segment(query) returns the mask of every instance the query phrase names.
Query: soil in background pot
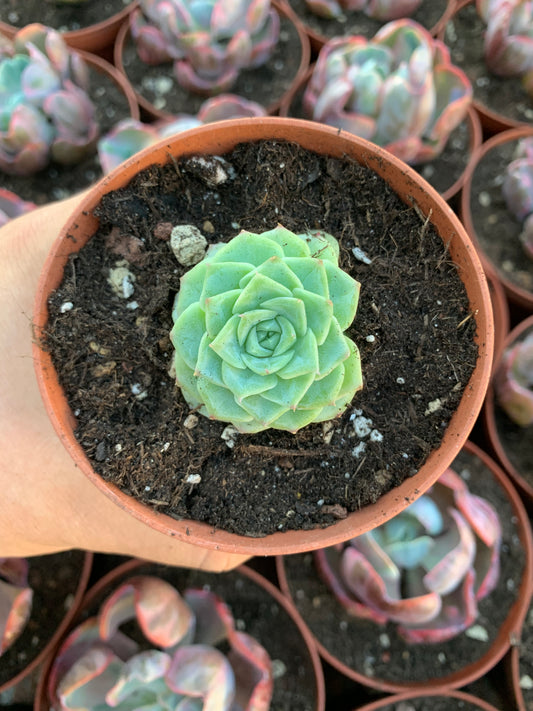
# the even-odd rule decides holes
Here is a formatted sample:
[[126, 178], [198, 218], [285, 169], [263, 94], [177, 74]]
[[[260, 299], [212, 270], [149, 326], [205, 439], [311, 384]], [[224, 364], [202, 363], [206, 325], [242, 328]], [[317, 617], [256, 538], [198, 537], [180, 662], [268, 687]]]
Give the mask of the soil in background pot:
[[111, 17], [121, 11], [134, 0], [93, 0], [79, 4], [57, 3], [40, 0], [0, 0], [0, 20], [13, 26], [20, 27], [37, 22], [64, 32], [78, 30], [101, 22], [106, 18]]
[[462, 451], [451, 466], [465, 478], [471, 492], [485, 498], [496, 507], [502, 527], [501, 569], [498, 585], [488, 596], [479, 602], [479, 615], [473, 627], [450, 640], [439, 644], [409, 644], [400, 637], [393, 622], [382, 626], [370, 621], [362, 620], [348, 614], [317, 575], [312, 554], [286, 556], [283, 561], [291, 595], [302, 617], [322, 646], [341, 662], [358, 673], [367, 677], [394, 683], [422, 683], [426, 680], [435, 681], [456, 672], [480, 659], [489, 649], [516, 599], [522, 578], [525, 563], [522, 545], [518, 537], [514, 509], [497, 481], [478, 458]]
[[[100, 229], [66, 267], [64, 281], [50, 299], [46, 343], [77, 423], [76, 436], [98, 474], [144, 503], [177, 518], [189, 518], [244, 535], [257, 536], [288, 529], [305, 529], [326, 525], [372, 502], [415, 472], [439, 443], [477, 360], [474, 325], [464, 287], [440, 237], [422, 216], [402, 202], [380, 177], [354, 161], [322, 157], [293, 144], [274, 140], [240, 145], [225, 156], [235, 172], [234, 178], [213, 188], [205, 183], [197, 162], [186, 159], [146, 169], [125, 188], [105, 195], [98, 208]], [[189, 409], [168, 373], [173, 351], [168, 335], [172, 326], [170, 310], [184, 270], [176, 261], [165, 241], [153, 235], [165, 233], [164, 224], [195, 223], [211, 243], [229, 240], [242, 229], [261, 232], [279, 223], [296, 232], [321, 227], [341, 240], [341, 267], [363, 284], [357, 315], [347, 333], [360, 347], [365, 384], [345, 413], [331, 424], [313, 423], [294, 434], [272, 429], [252, 435], [239, 435], [231, 448], [221, 436], [227, 424], [198, 416], [195, 428], [187, 428]], [[142, 246], [129, 267], [135, 275], [134, 293], [128, 301], [114, 296], [107, 281], [109, 270], [124, 257], [116, 253], [118, 243], [121, 250]], [[357, 245], [366, 257], [360, 262], [351, 250]], [[198, 473], [202, 481], [192, 485], [185, 480]]]

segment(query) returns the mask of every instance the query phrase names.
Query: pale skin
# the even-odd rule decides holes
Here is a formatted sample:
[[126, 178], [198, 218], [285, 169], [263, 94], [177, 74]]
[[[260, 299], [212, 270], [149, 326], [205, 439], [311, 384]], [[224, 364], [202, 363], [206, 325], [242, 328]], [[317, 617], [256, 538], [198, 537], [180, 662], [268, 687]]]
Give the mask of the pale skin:
[[33, 369], [31, 317], [38, 278], [46, 256], [63, 223], [80, 202], [80, 195], [40, 209], [10, 222], [0, 230], [0, 556], [35, 556], [74, 548], [133, 556], [174, 565], [216, 571], [228, 570], [245, 561], [245, 557], [200, 548], [155, 531], [123, 511], [95, 487], [74, 465], [50, 424], [41, 399]]

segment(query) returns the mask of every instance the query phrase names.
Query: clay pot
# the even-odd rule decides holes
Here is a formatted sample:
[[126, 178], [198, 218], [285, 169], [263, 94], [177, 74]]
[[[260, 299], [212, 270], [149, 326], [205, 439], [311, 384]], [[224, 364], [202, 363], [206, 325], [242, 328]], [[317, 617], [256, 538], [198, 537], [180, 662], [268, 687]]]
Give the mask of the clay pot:
[[[494, 180], [488, 185], [476, 184], [476, 171], [484, 160], [496, 158], [503, 150], [502, 165], [490, 170], [496, 179], [496, 171], [504, 169], [505, 165], [512, 159], [516, 143], [523, 138], [533, 136], [533, 127], [520, 127], [496, 134], [484, 143], [475, 152], [467, 167], [463, 189], [461, 196], [460, 211], [462, 221], [478, 252], [486, 273], [500, 280], [509, 301], [513, 304], [529, 313], [533, 312], [533, 291], [518, 282], [518, 277], [511, 279], [509, 275], [495, 259], [489, 255], [484, 244], [490, 242], [503, 248], [508, 235], [502, 236], [503, 229], [518, 242], [518, 235], [521, 228], [517, 221], [506, 208], [501, 191], [501, 183]], [[488, 193], [490, 204], [498, 208], [493, 214], [498, 216], [498, 220], [490, 222], [491, 214], [487, 212], [484, 223], [481, 217], [476, 222], [473, 211], [473, 205], [478, 201], [482, 191]], [[523, 269], [533, 284], [533, 264], [526, 256], [521, 254], [514, 259], [513, 267], [517, 272]]]
[[[257, 624], [266, 632], [263, 621], [265, 616], [272, 615], [269, 633], [270, 639], [261, 638], [259, 632], [255, 632], [253, 622], [248, 623], [246, 630], [262, 644], [273, 659], [278, 659], [287, 668], [283, 675], [288, 681], [281, 683], [280, 697], [276, 697], [276, 679], [274, 685], [273, 709], [278, 702], [283, 708], [290, 708], [291, 699], [306, 700], [310, 711], [325, 711], [325, 684], [321, 662], [312, 637], [297, 615], [290, 601], [268, 580], [249, 566], [242, 566], [228, 573], [208, 573], [149, 563], [144, 561], [131, 559], [115, 568], [103, 577], [90, 589], [85, 597], [75, 623], [93, 613], [113, 589], [123, 580], [133, 575], [155, 575], [168, 581], [181, 591], [185, 588], [207, 586], [227, 603], [237, 619], [241, 611], [264, 616]], [[53, 660], [52, 656], [42, 668], [35, 699], [34, 711], [48, 711], [50, 707], [47, 694], [48, 678]], [[299, 690], [300, 684], [305, 684], [307, 688]], [[276, 643], [276, 648], [272, 647], [272, 638]], [[286, 690], [291, 687], [293, 696]], [[286, 648], [281, 646], [286, 638]]]
[[[496, 665], [509, 649], [512, 642], [518, 639], [529, 604], [533, 588], [533, 541], [528, 516], [518, 494], [503, 470], [481, 449], [469, 441], [465, 445], [459, 464], [456, 471], [468, 466], [470, 459], [478, 460], [470, 467], [479, 466], [487, 469], [502, 489], [502, 497], [507, 499], [517, 521], [517, 531], [520, 541], [516, 546], [524, 550], [524, 565], [519, 590], [493, 640], [485, 651], [461, 668], [457, 660], [453, 658], [455, 639], [443, 644], [423, 644], [424, 657], [417, 660], [416, 667], [420, 671], [427, 664], [433, 674], [435, 667], [432, 662], [441, 651], [445, 655], [448, 665], [442, 675], [416, 680], [409, 680], [409, 668], [415, 668], [415, 660], [405, 661], [405, 668], [401, 679], [380, 677], [376, 668], [371, 674], [367, 672], [362, 663], [352, 664], [343, 661], [344, 657], [349, 658], [349, 650], [343, 644], [343, 660], [333, 646], [334, 639], [328, 640], [328, 646], [316, 635], [309, 614], [309, 601], [320, 613], [322, 620], [329, 620], [331, 615], [338, 623], [338, 634], [360, 646], [365, 644], [362, 628], [360, 637], [357, 633], [358, 619], [348, 614], [316, 574], [313, 562], [305, 559], [295, 567], [292, 557], [278, 556], [276, 562], [279, 583], [283, 592], [291, 598], [303, 620], [314, 634], [319, 651], [324, 660], [351, 680], [382, 692], [434, 693], [438, 690], [462, 687], [480, 678]], [[377, 644], [370, 649], [365, 645], [365, 662], [370, 657], [376, 658], [381, 654], [393, 654]], [[377, 638], [387, 628], [361, 620], [361, 624], [371, 624]], [[417, 645], [404, 643], [405, 653]], [[394, 647], [394, 653], [399, 654], [401, 649]], [[350, 618], [349, 627], [342, 627]], [[323, 601], [328, 598], [327, 609]], [[501, 559], [506, 555], [502, 550]]]
[[494, 348], [493, 363], [497, 364], [503, 350], [505, 340], [510, 329], [510, 313], [506, 295], [500, 280], [496, 278], [491, 274], [487, 274], [487, 278], [493, 311], [495, 339], [494, 340]]
[[[516, 89], [516, 95], [511, 103], [516, 105], [520, 103], [525, 103], [528, 109], [532, 108], [531, 99], [521, 85], [521, 77], [497, 77], [485, 69], [479, 74], [475, 69], [475, 64], [482, 58], [482, 54], [471, 59], [468, 55], [468, 47], [473, 47], [473, 38], [477, 38], [483, 35], [486, 27], [484, 22], [479, 17], [475, 8], [475, 0], [461, 0], [455, 3], [450, 3], [449, 9], [438, 29], [437, 36], [447, 44], [451, 51], [452, 62], [459, 65], [471, 80], [474, 91], [474, 106], [479, 115], [484, 132], [489, 135], [530, 123], [524, 112], [524, 117], [520, 119], [505, 115], [481, 100], [478, 87], [487, 81], [494, 82], [494, 95], [501, 93], [500, 88], [513, 85]], [[464, 50], [458, 46], [457, 39], [461, 39], [461, 33], [456, 30], [460, 18], [464, 18], [464, 26], [467, 33]]]
[[[483, 409], [483, 421], [488, 442], [490, 448], [523, 497], [528, 509], [533, 510], [533, 486], [525, 477], [513, 460], [513, 453], [505, 444], [500, 435], [497, 417], [498, 406], [495, 397], [494, 389], [491, 383], [488, 389]], [[505, 340], [503, 346], [504, 350], [533, 329], [533, 315], [531, 315], [510, 331]], [[530, 428], [519, 428], [524, 430], [523, 438], [525, 442], [530, 444]]]
[[[39, 594], [39, 587], [37, 583], [33, 584], [34, 592], [33, 607], [34, 611], [40, 600], [46, 600], [47, 610], [50, 620], [58, 619], [58, 623], [51, 635], [39, 652], [34, 657], [31, 648], [31, 642], [23, 634], [2, 654], [1, 663], [7, 665], [8, 657], [12, 654], [29, 660], [25, 667], [23, 662], [19, 663], [20, 671], [8, 680], [0, 682], [0, 695], [9, 690], [15, 695], [15, 702], [18, 698], [16, 686], [24, 684], [28, 689], [22, 689], [23, 695], [34, 690], [35, 677], [41, 664], [47, 660], [68, 628], [78, 611], [85, 593], [91, 571], [93, 559], [93, 553], [75, 552], [76, 556], [80, 557], [78, 581], [72, 590], [65, 591], [58, 582], [54, 609], [53, 611], [49, 591], [46, 598]], [[51, 555], [29, 558], [29, 581], [32, 586], [32, 565], [36, 571], [39, 567], [39, 576], [47, 573], [51, 576], [56, 575], [62, 563], [62, 557], [72, 555], [63, 553], [56, 553]], [[42, 631], [34, 626], [33, 635], [37, 635]], [[69, 593], [72, 597], [67, 606], [64, 606]], [[76, 565], [72, 562], [68, 565]], [[32, 619], [30, 615], [29, 625]]]
[[[289, 116], [297, 118], [305, 118], [301, 103], [301, 99], [306, 86], [310, 79], [315, 65], [313, 64], [301, 78], [299, 82], [294, 84], [291, 90], [285, 96], [280, 104], [279, 115], [283, 117]], [[482, 144], [482, 136], [481, 125], [476, 111], [470, 106], [465, 120], [467, 125], [469, 138], [467, 154], [468, 159], [464, 162], [467, 167], [470, 158]], [[464, 183], [466, 172], [466, 167], [453, 183], [440, 193], [443, 199], [448, 202], [452, 201], [458, 194]], [[423, 176], [425, 164], [412, 167]], [[440, 169], [437, 158], [435, 169], [437, 173], [442, 170]], [[426, 178], [431, 185], [431, 178]]]
[[107, 75], [118, 87], [125, 96], [127, 100], [129, 109], [130, 117], [138, 120], [140, 117], [140, 111], [136, 96], [128, 82], [122, 73], [117, 70], [111, 63], [95, 54], [84, 51], [79, 51], [79, 53], [88, 65], [90, 69], [98, 73]]
[[419, 699], [427, 700], [428, 708], [433, 706], [439, 699], [449, 699], [449, 709], [462, 708], [467, 704], [480, 711], [498, 711], [496, 707], [481, 699], [463, 691], [447, 690], [443, 690], [438, 693], [433, 693], [422, 691], [415, 693], [403, 693], [383, 698], [365, 705], [357, 707], [353, 711], [381, 711], [385, 709], [388, 711], [395, 710], [399, 711], [400, 704]]
[[[129, 15], [137, 4], [137, 0], [132, 3], [113, 15], [102, 20], [95, 24], [75, 30], [64, 32], [63, 37], [68, 45], [74, 48], [97, 54], [112, 46], [114, 42], [119, 29], [122, 23], [126, 21]], [[10, 38], [12, 38], [20, 28], [9, 24], [5, 22], [0, 21], [0, 32]]]
[[[292, 86], [300, 81], [301, 76], [307, 71], [310, 60], [310, 46], [307, 36], [301, 23], [297, 17], [285, 3], [272, 0], [272, 4], [279, 14], [293, 25], [298, 35], [298, 45], [292, 48], [294, 54], [300, 53], [300, 62], [296, 73], [289, 87], [284, 94], [271, 104], [265, 107], [269, 115], [275, 114], [278, 110], [281, 102], [284, 98], [285, 94], [292, 90]], [[124, 76], [128, 79], [128, 70], [124, 63], [125, 50], [132, 41], [128, 22], [124, 22], [118, 33], [114, 48], [114, 64]], [[136, 95], [138, 103], [146, 115], [152, 120], [170, 120], [175, 118], [175, 114], [157, 107], [143, 96], [142, 92], [132, 89]], [[160, 75], [169, 77], [174, 83], [175, 87], [173, 91], [188, 94], [186, 90], [182, 89], [173, 79], [174, 75], [171, 63], [160, 66]], [[244, 97], [262, 104], [260, 95]], [[234, 89], [224, 93], [237, 93]], [[194, 111], [187, 109], [187, 113], [196, 113]]]
[[[364, 140], [318, 123], [271, 117], [219, 122], [181, 133], [134, 156], [111, 173], [89, 192], [74, 215], [69, 218], [47, 259], [39, 284], [34, 309], [34, 357], [37, 379], [47, 411], [60, 439], [80, 469], [106, 496], [151, 527], [190, 543], [228, 552], [256, 555], [288, 554], [328, 546], [368, 530], [398, 513], [427, 489], [449, 465], [462, 446], [473, 426], [480, 411], [490, 376], [494, 334], [490, 298], [484, 274], [475, 251], [459, 220], [438, 194], [413, 170], [387, 152]], [[93, 212], [102, 195], [126, 185], [137, 172], [154, 163], [165, 164], [173, 157], [197, 153], [220, 155], [234, 148], [237, 143], [263, 139], [284, 139], [298, 143], [305, 149], [340, 158], [349, 157], [361, 163], [384, 179], [407, 204], [416, 204], [448, 246], [450, 257], [456, 264], [470, 302], [469, 312], [476, 321], [475, 337], [479, 355], [470, 381], [437, 449], [433, 451], [418, 472], [378, 500], [328, 527], [303, 531], [278, 532], [258, 538], [237, 535], [191, 520], [177, 520], [157, 512], [103, 480], [95, 471], [74, 435], [76, 422], [60, 384], [49, 353], [41, 350], [39, 335], [45, 329], [48, 316], [47, 301], [49, 295], [60, 283], [70, 254], [80, 249], [96, 231], [98, 221]]]

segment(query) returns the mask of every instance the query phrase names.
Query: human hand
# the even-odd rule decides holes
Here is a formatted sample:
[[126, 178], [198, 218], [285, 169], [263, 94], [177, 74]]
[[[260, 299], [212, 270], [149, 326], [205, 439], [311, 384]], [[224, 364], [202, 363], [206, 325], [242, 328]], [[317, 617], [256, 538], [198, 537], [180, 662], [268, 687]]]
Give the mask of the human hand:
[[133, 556], [174, 565], [220, 571], [232, 568], [245, 561], [245, 557], [200, 548], [155, 531], [125, 512], [104, 495], [77, 469], [55, 432], [47, 416], [38, 388], [32, 361], [32, 316], [33, 302], [39, 276], [48, 252], [67, 216], [81, 203], [82, 195], [41, 208], [10, 222], [0, 229], [0, 483], [1, 489], [0, 556], [33, 556], [74, 548]]

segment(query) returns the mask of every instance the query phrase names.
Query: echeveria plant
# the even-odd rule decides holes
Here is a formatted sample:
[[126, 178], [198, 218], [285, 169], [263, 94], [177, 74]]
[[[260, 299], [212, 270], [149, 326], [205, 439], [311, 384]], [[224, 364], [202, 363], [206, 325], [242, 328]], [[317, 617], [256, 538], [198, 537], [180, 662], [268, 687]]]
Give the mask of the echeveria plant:
[[418, 9], [423, 0], [306, 0], [307, 7], [317, 15], [328, 18], [343, 18], [348, 12], [361, 11], [368, 16], [381, 21], [388, 21], [410, 16], [414, 12]]
[[[52, 708], [68, 711], [72, 709], [134, 711], [268, 711], [272, 692], [271, 662], [265, 649], [247, 633], [236, 630], [231, 611], [219, 597], [207, 590], [189, 589], [181, 596], [173, 586], [160, 578], [149, 576], [136, 576], [121, 584], [103, 604], [97, 617], [90, 618], [73, 631], [59, 649], [50, 673], [48, 691]], [[134, 641], [118, 628], [123, 624], [135, 619], [144, 642]]]
[[190, 91], [206, 95], [210, 95], [229, 90], [235, 82], [242, 69], [258, 67], [266, 62], [271, 55], [279, 37], [280, 21], [277, 12], [270, 6], [270, 0], [140, 0], [140, 7], [131, 14], [131, 30], [140, 58], [147, 63], [154, 64], [175, 60], [174, 71], [179, 84]]
[[38, 207], [33, 203], [24, 200], [11, 191], [1, 188], [0, 189], [0, 227], [7, 223], [9, 221]]
[[508, 208], [518, 221], [523, 222], [523, 228], [519, 238], [528, 257], [533, 259], [533, 137], [527, 137], [518, 142], [514, 160], [509, 163], [505, 170], [502, 191]]
[[533, 424], [533, 333], [529, 333], [523, 340], [514, 344], [505, 351], [494, 377], [494, 385], [496, 397], [499, 404], [513, 421], [520, 426], [526, 427]]
[[501, 527], [495, 508], [484, 499], [471, 493], [463, 479], [449, 468], [428, 493], [422, 496], [401, 513], [372, 531], [352, 539], [345, 545], [320, 550], [315, 553], [319, 572], [341, 604], [352, 614], [378, 623], [395, 622], [399, 633], [409, 642], [416, 643], [441, 642], [452, 638], [473, 624], [478, 614], [477, 603], [494, 589], [499, 577]]
[[442, 151], [452, 130], [464, 119], [472, 98], [472, 87], [466, 75], [457, 67], [451, 64], [449, 51], [443, 43], [435, 39], [419, 24], [409, 19], [402, 19], [385, 24], [371, 40], [356, 36], [334, 38], [322, 48], [303, 97], [304, 110], [309, 118], [344, 129], [384, 147], [406, 162], [416, 164], [435, 158]]
[[485, 61], [488, 67], [494, 74], [502, 76], [518, 76], [523, 75], [533, 69], [533, 6], [530, 0], [476, 0], [477, 11], [487, 25], [484, 41], [484, 51]]
[[205, 124], [227, 119], [260, 116], [266, 115], [266, 110], [259, 104], [231, 94], [222, 94], [218, 96], [205, 100], [196, 115], [180, 115], [169, 121], [158, 122], [154, 124], [147, 124], [134, 119], [125, 119], [118, 124], [98, 142], [98, 151], [100, 163], [104, 172], [107, 173], [129, 157], [160, 139], [171, 136], [184, 130]]
[[88, 95], [88, 70], [80, 56], [70, 50], [58, 32], [34, 23], [25, 27], [17, 33], [12, 43], [3, 42], [0, 49], [0, 169], [9, 174], [27, 175], [43, 169], [51, 160], [65, 164], [76, 163], [95, 150], [98, 133], [94, 107]]
[[33, 597], [33, 592], [28, 585], [28, 561], [23, 558], [0, 558], [0, 657], [19, 636], [23, 630], [30, 616]]
[[358, 302], [359, 283], [338, 267], [339, 246], [335, 239], [324, 232], [299, 236], [280, 226], [261, 235], [243, 231], [227, 243], [218, 245], [182, 277], [173, 313], [175, 323], [170, 336], [175, 349], [175, 372], [177, 381], [188, 404], [210, 418], [230, 422], [241, 432], [255, 432], [269, 428], [295, 431], [310, 423], [333, 419], [345, 410], [362, 384], [358, 347], [343, 333], [353, 322]]

